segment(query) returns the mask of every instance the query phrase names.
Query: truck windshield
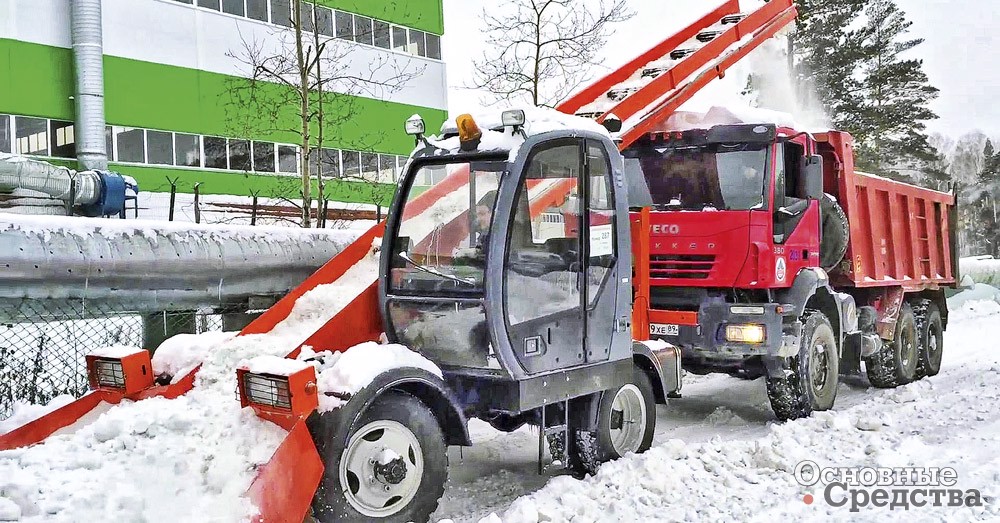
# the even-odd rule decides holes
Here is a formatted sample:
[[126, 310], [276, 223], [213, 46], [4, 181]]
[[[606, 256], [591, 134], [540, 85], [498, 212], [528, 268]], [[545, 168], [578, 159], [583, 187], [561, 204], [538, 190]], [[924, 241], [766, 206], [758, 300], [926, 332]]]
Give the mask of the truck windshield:
[[719, 210], [743, 210], [765, 208], [764, 187], [766, 173], [768, 144], [711, 144], [695, 146], [665, 147], [652, 147], [640, 151], [638, 155], [656, 208], [669, 209], [702, 210], [707, 208]]
[[461, 292], [482, 290], [485, 262], [485, 251], [501, 173], [506, 169], [506, 163], [501, 161], [447, 163], [424, 165], [416, 171], [403, 208], [398, 233], [394, 242], [391, 265], [391, 286], [394, 291], [417, 292], [451, 290]]

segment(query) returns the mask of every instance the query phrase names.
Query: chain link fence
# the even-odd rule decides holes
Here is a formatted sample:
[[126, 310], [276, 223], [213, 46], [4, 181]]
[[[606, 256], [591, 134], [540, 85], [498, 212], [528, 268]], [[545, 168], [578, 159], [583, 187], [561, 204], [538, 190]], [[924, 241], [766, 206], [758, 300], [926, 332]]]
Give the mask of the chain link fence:
[[88, 389], [84, 355], [96, 348], [117, 345], [151, 348], [175, 333], [199, 333], [207, 331], [238, 330], [243, 325], [235, 324], [226, 325], [225, 314], [246, 314], [246, 307], [225, 310], [209, 309], [194, 311], [166, 311], [154, 313], [141, 313], [65, 300], [57, 302], [20, 302], [15, 309], [0, 307], [0, 419], [10, 416], [17, 401], [43, 405], [60, 395], [82, 396]]

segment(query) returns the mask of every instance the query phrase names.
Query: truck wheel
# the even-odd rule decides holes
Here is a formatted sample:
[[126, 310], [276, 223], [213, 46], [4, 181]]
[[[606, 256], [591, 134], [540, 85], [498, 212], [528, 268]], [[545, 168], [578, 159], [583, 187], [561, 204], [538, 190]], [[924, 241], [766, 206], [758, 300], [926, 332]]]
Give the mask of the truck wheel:
[[872, 385], [878, 388], [892, 388], [909, 383], [915, 378], [919, 357], [919, 349], [918, 334], [912, 309], [909, 303], [903, 302], [896, 325], [894, 340], [883, 344], [880, 350], [865, 360], [868, 378]]
[[836, 341], [832, 327], [827, 317], [820, 312], [812, 312], [805, 316], [799, 352], [797, 356], [790, 358], [790, 371], [785, 378], [767, 378], [767, 392], [773, 410], [777, 418], [782, 421], [807, 417], [814, 411], [824, 411], [832, 408], [836, 399], [839, 375], [839, 357]]
[[325, 471], [313, 505], [315, 519], [323, 523], [384, 521], [401, 522], [425, 522], [436, 508], [447, 478], [447, 455], [443, 435], [434, 414], [417, 398], [403, 392], [388, 392], [373, 401], [352, 427], [344, 447], [332, 445], [323, 454]]
[[649, 449], [652, 443], [656, 421], [655, 398], [649, 378], [642, 370], [636, 367], [631, 382], [614, 389], [603, 392], [597, 403], [596, 412], [596, 431], [576, 431], [571, 465], [577, 472], [594, 474], [601, 463], [619, 458], [630, 453], [641, 453]]
[[940, 311], [935, 303], [930, 302], [927, 306], [923, 319], [919, 323], [919, 336], [920, 344], [916, 375], [917, 379], [927, 376], [934, 376], [939, 373], [943, 354], [943, 323]]
[[849, 223], [846, 214], [835, 198], [825, 193], [820, 201], [822, 234], [820, 248], [820, 264], [823, 269], [829, 271], [835, 268], [843, 259], [847, 251], [850, 235]]

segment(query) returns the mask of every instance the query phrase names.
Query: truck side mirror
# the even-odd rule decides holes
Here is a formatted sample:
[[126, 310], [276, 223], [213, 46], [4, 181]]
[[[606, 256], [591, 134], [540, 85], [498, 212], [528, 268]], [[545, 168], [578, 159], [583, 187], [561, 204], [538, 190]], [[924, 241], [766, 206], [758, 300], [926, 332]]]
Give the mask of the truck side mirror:
[[802, 182], [801, 193], [803, 197], [810, 199], [821, 199], [823, 195], [823, 160], [821, 155], [812, 155], [806, 157], [801, 178]]

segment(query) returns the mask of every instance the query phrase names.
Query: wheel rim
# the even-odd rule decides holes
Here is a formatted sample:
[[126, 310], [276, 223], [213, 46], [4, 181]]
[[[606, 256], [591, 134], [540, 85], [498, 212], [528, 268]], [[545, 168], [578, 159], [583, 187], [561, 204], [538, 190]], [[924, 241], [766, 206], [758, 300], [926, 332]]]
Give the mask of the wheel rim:
[[633, 384], [626, 384], [617, 391], [612, 401], [609, 428], [612, 446], [618, 455], [622, 456], [630, 452], [637, 452], [643, 440], [646, 423], [646, 407], [640, 390]]
[[935, 363], [939, 361], [941, 356], [941, 345], [940, 341], [941, 331], [937, 326], [932, 325], [929, 331], [927, 346], [928, 360]]
[[824, 343], [817, 343], [814, 347], [812, 353], [811, 378], [813, 389], [818, 392], [823, 390], [826, 386], [829, 372], [829, 353]]
[[910, 367], [911, 363], [915, 362], [916, 350], [915, 352], [916, 346], [914, 342], [914, 334], [908, 329], [903, 329], [900, 338], [900, 361], [901, 367], [905, 369]]
[[364, 515], [371, 517], [386, 517], [396, 513], [409, 504], [417, 493], [423, 474], [424, 463], [420, 445], [415, 435], [405, 425], [389, 420], [379, 420], [366, 425], [352, 435], [340, 462], [340, 481], [349, 504]]

